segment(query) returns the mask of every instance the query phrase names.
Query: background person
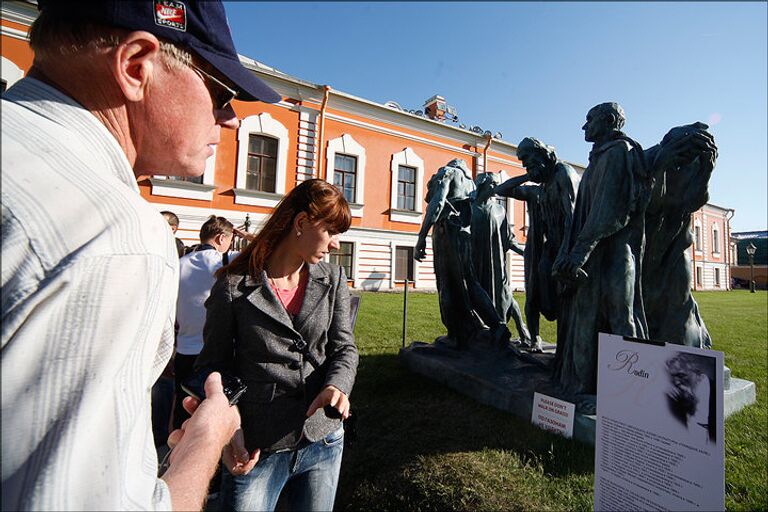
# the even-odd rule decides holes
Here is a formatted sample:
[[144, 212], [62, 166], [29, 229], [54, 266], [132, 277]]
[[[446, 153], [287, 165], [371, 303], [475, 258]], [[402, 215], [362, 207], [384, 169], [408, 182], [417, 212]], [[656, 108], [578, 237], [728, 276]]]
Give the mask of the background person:
[[350, 298], [344, 269], [321, 261], [328, 252], [339, 247], [338, 235], [349, 228], [351, 216], [347, 202], [337, 189], [323, 180], [312, 179], [301, 183], [282, 200], [255, 239], [230, 265], [222, 269], [206, 303], [207, 317], [204, 333], [205, 343], [195, 367], [224, 368], [243, 379], [248, 388], [238, 404], [242, 417], [242, 440], [252, 456], [248, 463], [238, 463], [225, 456], [224, 463], [229, 471], [222, 475], [221, 499], [225, 510], [274, 510], [281, 494], [287, 508], [297, 510], [332, 510], [334, 502], [343, 448], [342, 418], [349, 417], [349, 397], [357, 371], [358, 355], [350, 325]]
[[229, 250], [233, 236], [233, 224], [225, 218], [212, 215], [202, 226], [200, 232], [200, 243], [193, 252], [186, 255], [180, 260], [179, 291], [177, 302], [176, 317], [177, 327], [176, 348], [173, 365], [175, 381], [175, 396], [173, 410], [173, 427], [178, 430], [189, 416], [183, 406], [183, 398], [188, 395], [179, 386], [192, 375], [194, 363], [203, 346], [203, 331], [206, 313], [204, 304], [215, 281], [214, 273], [227, 263], [230, 257]]
[[186, 247], [182, 240], [175, 236], [177, 232], [179, 225], [179, 220], [178, 216], [174, 213], [170, 211], [162, 211], [161, 214], [167, 221], [175, 238], [175, 242], [179, 258], [181, 258], [187, 251]]
[[239, 63], [221, 2], [38, 1], [41, 12], [29, 32], [35, 60], [27, 75], [2, 96], [2, 308], [2, 510], [102, 510], [157, 509], [200, 510], [221, 452], [239, 425], [238, 409], [229, 407], [217, 373], [206, 381], [206, 400], [187, 403], [195, 412], [183, 431], [172, 432], [170, 440], [175, 446], [168, 471], [158, 480], [150, 417], [150, 390], [172, 353], [179, 262], [170, 230], [156, 210], [140, 197], [136, 176], [159, 172], [166, 175], [200, 176], [223, 128], [235, 128], [239, 123], [229, 103], [235, 91], [243, 100], [279, 101], [279, 97]]

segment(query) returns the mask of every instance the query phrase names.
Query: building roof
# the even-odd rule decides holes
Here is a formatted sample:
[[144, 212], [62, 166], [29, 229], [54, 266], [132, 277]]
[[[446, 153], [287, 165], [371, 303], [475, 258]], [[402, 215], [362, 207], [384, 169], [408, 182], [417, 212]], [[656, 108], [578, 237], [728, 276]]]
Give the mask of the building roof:
[[734, 232], [730, 234], [733, 239], [740, 240], [757, 239], [768, 238], [768, 229], [763, 231], [756, 231]]

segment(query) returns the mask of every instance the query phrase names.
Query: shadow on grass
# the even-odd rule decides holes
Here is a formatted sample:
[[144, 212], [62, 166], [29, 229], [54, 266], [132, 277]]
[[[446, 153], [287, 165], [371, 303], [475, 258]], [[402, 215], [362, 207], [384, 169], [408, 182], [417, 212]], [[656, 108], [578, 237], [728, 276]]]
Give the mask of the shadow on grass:
[[[352, 397], [353, 414], [357, 415], [357, 439], [346, 444], [336, 508], [355, 509], [373, 506], [382, 509], [419, 501], [419, 490], [412, 485], [413, 475], [430, 469], [463, 471], [460, 466], [469, 463], [478, 474], [498, 468], [511, 458], [516, 466], [535, 467], [549, 477], [556, 478], [572, 475], [593, 475], [594, 447], [558, 437], [542, 431], [508, 413], [478, 403], [439, 384], [407, 371], [395, 354], [362, 355], [355, 388]], [[468, 460], [454, 454], [477, 453]], [[450, 467], [454, 459], [458, 467]], [[388, 496], [376, 496], [382, 492]]]

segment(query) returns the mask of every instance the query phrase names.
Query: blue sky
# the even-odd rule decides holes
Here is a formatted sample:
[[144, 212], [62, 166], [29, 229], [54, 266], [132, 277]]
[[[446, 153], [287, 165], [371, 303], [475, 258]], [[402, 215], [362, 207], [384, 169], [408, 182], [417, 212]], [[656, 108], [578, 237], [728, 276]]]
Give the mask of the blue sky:
[[238, 52], [297, 77], [381, 103], [392, 100], [409, 109], [421, 109], [425, 99], [439, 93], [458, 110], [460, 122], [502, 132], [504, 140], [517, 144], [524, 136], [534, 136], [556, 147], [560, 158], [586, 164], [590, 147], [583, 139], [582, 125], [587, 110], [599, 102], [618, 101], [627, 114], [626, 132], [647, 148], [659, 141], [670, 127], [699, 120], [709, 123], [719, 147], [719, 158], [710, 185], [710, 203], [737, 209], [731, 225], [734, 231], [768, 229], [768, 76], [768, 4], [761, 2], [632, 2], [540, 3], [514, 2], [227, 2], [228, 17]]

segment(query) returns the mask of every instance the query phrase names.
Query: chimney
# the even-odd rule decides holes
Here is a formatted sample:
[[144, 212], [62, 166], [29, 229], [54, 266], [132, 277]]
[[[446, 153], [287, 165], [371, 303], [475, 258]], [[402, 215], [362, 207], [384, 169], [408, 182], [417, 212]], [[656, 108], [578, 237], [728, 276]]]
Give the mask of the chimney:
[[444, 121], [447, 119], [455, 122], [459, 119], [456, 113], [456, 109], [452, 106], [447, 104], [444, 98], [439, 95], [435, 95], [424, 102], [424, 111], [428, 118], [439, 121]]

